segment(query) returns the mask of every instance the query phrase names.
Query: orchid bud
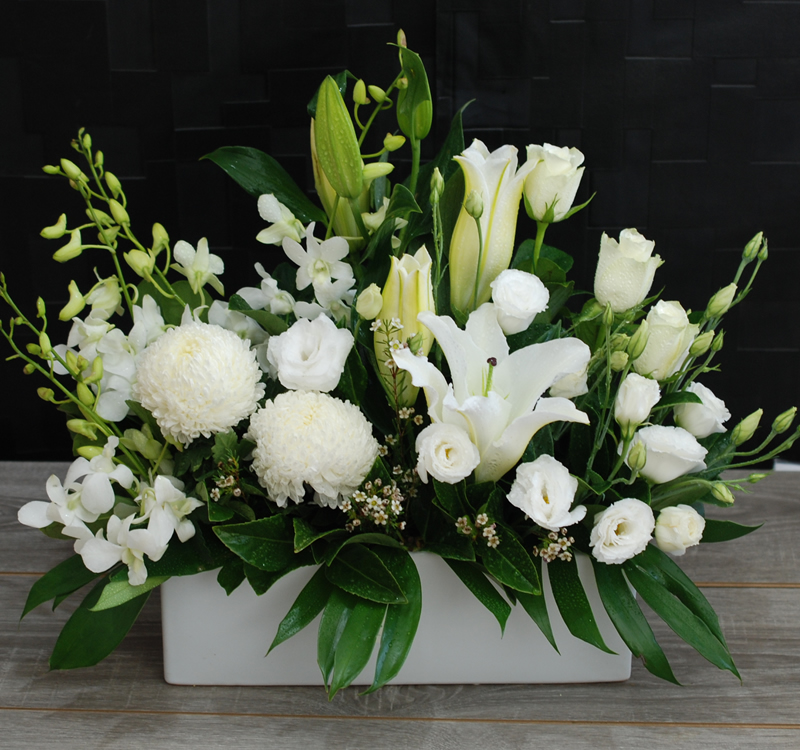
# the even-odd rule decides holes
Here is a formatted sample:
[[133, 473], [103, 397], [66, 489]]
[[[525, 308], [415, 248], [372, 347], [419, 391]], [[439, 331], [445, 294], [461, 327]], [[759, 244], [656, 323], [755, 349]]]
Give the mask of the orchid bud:
[[638, 328], [631, 337], [627, 350], [630, 360], [635, 360], [642, 354], [647, 344], [649, 336], [649, 325], [646, 320], [642, 320]]
[[71, 232], [69, 242], [54, 253], [53, 258], [58, 262], [65, 262], [79, 256], [83, 251], [83, 246], [81, 242], [81, 231], [76, 229]]
[[118, 179], [113, 173], [109, 172], [105, 172], [104, 177], [107, 185], [111, 191], [113, 196], [115, 199], [119, 196], [122, 191], [121, 183]]
[[790, 428], [795, 418], [797, 411], [797, 407], [792, 407], [776, 417], [772, 426], [772, 431], [777, 434], [781, 434]]
[[116, 241], [117, 236], [121, 228], [120, 226], [106, 227], [102, 231], [98, 232], [98, 241], [102, 244], [113, 246]]
[[30, 363], [29, 363], [24, 366], [23, 371], [24, 375], [29, 375], [34, 373], [36, 369], [34, 365]]
[[430, 193], [430, 201], [432, 205], [438, 204], [443, 194], [445, 187], [445, 183], [442, 175], [438, 167], [435, 167], [431, 176]]
[[354, 102], [358, 105], [364, 105], [369, 104], [370, 101], [366, 94], [366, 86], [363, 79], [359, 79], [354, 86], [352, 96]]
[[85, 436], [92, 440], [96, 440], [97, 425], [84, 419], [69, 419], [66, 424], [67, 428], [72, 432]]
[[52, 346], [48, 335], [43, 331], [39, 335], [39, 346], [41, 350], [41, 356], [44, 357], [48, 357], [48, 356], [52, 350]]
[[376, 103], [381, 104], [386, 100], [386, 92], [381, 88], [375, 85], [369, 85], [367, 88], [369, 93], [375, 101]]
[[697, 357], [701, 356], [707, 352], [711, 346], [714, 336], [714, 331], [706, 331], [706, 332], [697, 337], [692, 343], [689, 352], [691, 357]]
[[151, 278], [156, 259], [149, 254], [140, 250], [135, 249], [123, 254], [124, 259], [135, 273], [139, 276], [146, 279]]
[[85, 298], [80, 292], [76, 282], [71, 280], [68, 287], [70, 297], [69, 301], [62, 309], [59, 314], [60, 321], [66, 321], [70, 320], [79, 314], [85, 308]]
[[356, 305], [356, 310], [363, 320], [373, 320], [380, 312], [383, 305], [383, 301], [380, 287], [376, 284], [372, 283], [362, 291], [357, 300]]
[[115, 221], [105, 212], [92, 206], [92, 209], [86, 208], [86, 214], [90, 221], [95, 221], [105, 227], [109, 227], [115, 224]]
[[364, 182], [369, 183], [378, 178], [390, 174], [395, 166], [387, 162], [373, 162], [363, 167], [363, 176]]
[[743, 251], [743, 258], [747, 260], [754, 260], [761, 248], [763, 236], [763, 232], [758, 232], [746, 245]]
[[78, 455], [88, 460], [89, 460], [103, 454], [103, 447], [94, 445], [85, 445], [77, 448]]
[[84, 382], [88, 384], [94, 383], [98, 383], [102, 380], [104, 372], [103, 361], [102, 356], [96, 356], [92, 362], [91, 369], [91, 373], [89, 377], [84, 378]]
[[52, 165], [46, 165], [41, 168], [47, 174], [54, 175], [60, 173], [60, 168], [56, 166]]
[[79, 399], [85, 406], [92, 406], [95, 402], [96, 397], [92, 390], [83, 382], [79, 382], [77, 385], [76, 392]]
[[46, 306], [44, 301], [42, 297], [38, 297], [36, 302], [37, 310], [37, 318], [44, 319], [46, 318]]
[[156, 256], [160, 253], [160, 251], [169, 245], [169, 236], [162, 224], [155, 222], [152, 228], [153, 245], [152, 248], [153, 255]]
[[115, 222], [121, 225], [130, 225], [130, 220], [127, 211], [117, 200], [111, 199], [109, 202], [109, 207]]
[[482, 216], [484, 208], [483, 200], [479, 191], [473, 189], [467, 196], [464, 205], [464, 207], [468, 214], [474, 219], [478, 219]]
[[734, 429], [731, 436], [732, 442], [736, 447], [751, 439], [759, 425], [763, 413], [763, 409], [759, 409], [754, 412], [742, 420]]
[[95, 154], [93, 163], [96, 168], [101, 168], [104, 163], [104, 156], [103, 152], [98, 150]]
[[86, 177], [82, 172], [78, 166], [68, 159], [60, 159], [61, 170], [72, 180], [76, 182], [82, 181], [86, 181]]
[[730, 308], [737, 291], [737, 284], [731, 283], [713, 295], [709, 302], [705, 314], [707, 318], [718, 318], [725, 314]]
[[61, 237], [66, 233], [67, 220], [66, 214], [61, 214], [56, 223], [41, 230], [40, 235], [41, 236], [46, 239], [57, 239]]
[[711, 492], [716, 499], [721, 502], [729, 505], [735, 503], [735, 497], [729, 488], [723, 482], [718, 482], [713, 484]]
[[383, 144], [384, 147], [387, 151], [392, 152], [397, 150], [405, 144], [406, 140], [405, 136], [399, 135], [393, 135], [388, 132], [384, 139]]
[[41, 349], [38, 344], [28, 343], [26, 346], [26, 351], [30, 354], [36, 356], [40, 356], [41, 352]]
[[64, 356], [67, 366], [68, 370], [72, 373], [80, 372], [83, 368], [79, 366], [79, 359], [77, 354], [71, 350], [67, 349]]
[[90, 134], [84, 133], [82, 140], [83, 146], [87, 151], [91, 151], [92, 141]]
[[53, 389], [44, 387], [37, 388], [37, 396], [44, 401], [48, 402], [52, 402], [54, 398], [54, 393]]

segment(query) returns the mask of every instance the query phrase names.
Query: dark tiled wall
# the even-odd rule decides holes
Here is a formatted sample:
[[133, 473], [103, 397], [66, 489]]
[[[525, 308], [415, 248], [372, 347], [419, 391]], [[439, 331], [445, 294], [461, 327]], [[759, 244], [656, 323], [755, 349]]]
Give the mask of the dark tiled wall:
[[[740, 417], [762, 404], [769, 415], [799, 401], [800, 333], [798, 208], [800, 185], [800, 3], [721, 0], [491, 0], [141, 0], [4, 0], [0, 39], [0, 215], [3, 227], [0, 265], [22, 299], [38, 290], [54, 308], [64, 302], [68, 278], [89, 279], [93, 260], [83, 257], [61, 270], [48, 259], [55, 247], [37, 236], [62, 211], [80, 212], [75, 196], [38, 168], [69, 154], [68, 143], [79, 126], [86, 126], [127, 188], [135, 226], [144, 234], [152, 221], [163, 221], [173, 237], [195, 241], [203, 235], [226, 261], [229, 287], [241, 286], [253, 263], [275, 255], [252, 240], [262, 226], [251, 200], [200, 156], [223, 144], [254, 145], [276, 156], [302, 185], [311, 185], [304, 105], [323, 75], [347, 67], [372, 82], [386, 83], [395, 75], [395, 56], [385, 46], [401, 25], [428, 67], [437, 103], [435, 131], [441, 139], [455, 110], [474, 98], [464, 115], [469, 137], [481, 137], [491, 147], [544, 141], [577, 146], [586, 154], [587, 178], [580, 194], [598, 193], [587, 211], [551, 229], [547, 240], [573, 253], [589, 287], [600, 233], [634, 225], [653, 240], [666, 262], [656, 277], [668, 296], [697, 309], [734, 273], [741, 246], [760, 228], [769, 235], [771, 254], [748, 301], [728, 319], [722, 372], [705, 379]], [[0, 459], [67, 455], [61, 418], [37, 404], [32, 382], [7, 367], [0, 372], [7, 412]]]

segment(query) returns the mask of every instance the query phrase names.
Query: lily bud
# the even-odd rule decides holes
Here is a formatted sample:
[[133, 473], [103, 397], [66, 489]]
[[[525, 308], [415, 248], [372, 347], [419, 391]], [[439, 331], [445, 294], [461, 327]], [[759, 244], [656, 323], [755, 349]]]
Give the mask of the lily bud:
[[83, 246], [81, 242], [81, 235], [80, 230], [73, 230], [70, 234], [70, 238], [69, 242], [54, 253], [53, 258], [59, 262], [65, 262], [79, 256], [83, 251]]
[[91, 406], [95, 403], [96, 396], [90, 388], [84, 382], [78, 382], [76, 390], [79, 399], [84, 405]]
[[78, 166], [68, 159], [60, 159], [61, 170], [72, 180], [76, 182], [82, 181], [86, 181], [86, 177], [82, 172]]
[[66, 233], [67, 220], [66, 214], [61, 214], [56, 223], [41, 230], [40, 235], [41, 236], [46, 239], [57, 239], [61, 237]]
[[705, 314], [707, 318], [718, 318], [725, 314], [730, 308], [737, 291], [737, 284], [731, 283], [713, 295], [708, 304]]
[[711, 346], [714, 336], [714, 331], [707, 331], [696, 338], [691, 345], [689, 352], [691, 357], [698, 357], [706, 353]]
[[381, 88], [375, 85], [369, 85], [367, 89], [369, 93], [375, 101], [376, 103], [381, 104], [386, 100], [386, 92]]
[[82, 419], [69, 419], [66, 424], [67, 428], [72, 432], [85, 436], [92, 440], [96, 440], [97, 425]]
[[66, 321], [70, 320], [79, 314], [85, 308], [85, 298], [80, 292], [76, 282], [71, 280], [68, 287], [70, 298], [68, 303], [62, 309], [59, 314], [60, 321]]
[[743, 258], [747, 260], [753, 260], [758, 254], [761, 248], [763, 236], [763, 232], [758, 232], [746, 245], [743, 251]]
[[54, 398], [54, 393], [53, 389], [44, 387], [37, 388], [37, 396], [44, 401], [48, 402], [52, 402]]
[[649, 325], [646, 320], [642, 320], [639, 326], [632, 336], [627, 350], [630, 360], [635, 360], [642, 354], [647, 344], [649, 336]]
[[628, 453], [627, 462], [632, 471], [639, 472], [644, 468], [647, 458], [647, 451], [644, 442], [640, 441], [634, 444]]
[[479, 192], [473, 189], [467, 196], [464, 205], [464, 207], [468, 214], [474, 219], [478, 219], [482, 216], [484, 208], [483, 200]]
[[371, 103], [366, 94], [366, 85], [363, 79], [359, 79], [354, 86], [352, 96], [354, 102], [358, 105], [365, 105]]
[[394, 165], [387, 162], [373, 162], [363, 167], [363, 178], [365, 183], [369, 183], [378, 178], [389, 174], [394, 170]]
[[152, 234], [153, 240], [152, 251], [154, 256], [158, 255], [160, 251], [169, 245], [169, 237], [167, 232], [163, 225], [157, 222], [152, 226]]
[[388, 132], [384, 139], [383, 144], [384, 147], [387, 151], [392, 152], [397, 150], [405, 144], [406, 140], [405, 136], [399, 135], [393, 135]]
[[779, 415], [774, 421], [771, 430], [777, 434], [781, 434], [790, 428], [795, 418], [797, 411], [797, 407], [792, 407]]
[[125, 208], [115, 199], [111, 199], [109, 202], [109, 207], [115, 222], [121, 225], [126, 225], [130, 224], [129, 216]]
[[729, 505], [735, 503], [735, 497], [729, 488], [723, 482], [716, 482], [712, 487], [712, 495], [719, 501]]
[[356, 303], [356, 310], [363, 320], [373, 320], [381, 311], [383, 304], [383, 300], [380, 287], [373, 283], [363, 290], [359, 296]]
[[747, 441], [752, 437], [759, 425], [763, 413], [763, 409], [759, 409], [754, 412], [742, 420], [734, 429], [731, 436], [732, 441], [735, 446], [739, 446]]
[[435, 167], [431, 176], [430, 193], [430, 201], [432, 205], [438, 204], [444, 192], [445, 184], [443, 177], [438, 167]]
[[156, 259], [149, 254], [140, 250], [135, 249], [123, 254], [124, 259], [135, 273], [139, 276], [146, 279], [151, 278]]
[[105, 172], [104, 177], [107, 185], [111, 191], [112, 195], [115, 199], [119, 196], [122, 191], [121, 183], [118, 179], [113, 173], [109, 172]]

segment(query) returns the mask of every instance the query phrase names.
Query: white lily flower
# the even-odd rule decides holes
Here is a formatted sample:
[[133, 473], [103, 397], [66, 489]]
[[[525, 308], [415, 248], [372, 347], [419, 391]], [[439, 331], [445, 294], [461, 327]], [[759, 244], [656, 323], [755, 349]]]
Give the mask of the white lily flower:
[[173, 256], [176, 261], [170, 268], [187, 277], [193, 292], [197, 295], [206, 284], [210, 284], [220, 295], [224, 294], [224, 287], [216, 276], [224, 272], [224, 262], [220, 257], [209, 252], [207, 238], [201, 238], [198, 242], [196, 250], [187, 242], [180, 240], [174, 244]]
[[297, 242], [287, 237], [283, 239], [283, 248], [286, 254], [298, 267], [296, 284], [298, 290], [303, 290], [313, 283], [315, 287], [320, 286], [334, 279], [353, 279], [353, 272], [351, 266], [342, 260], [349, 254], [349, 245], [343, 237], [335, 237], [319, 242], [313, 235], [315, 224], [311, 222], [306, 233], [306, 250]]
[[417, 318], [434, 334], [441, 347], [450, 369], [452, 381], [449, 385], [440, 371], [424, 357], [415, 356], [408, 348], [398, 351], [394, 358], [399, 367], [411, 373], [413, 384], [424, 388], [432, 422], [453, 424], [464, 429], [480, 452], [480, 462], [475, 472], [476, 481], [497, 481], [514, 466], [537, 431], [553, 421], [569, 421], [589, 424], [588, 416], [565, 398], [543, 398], [543, 394], [552, 384], [568, 374], [581, 371], [591, 357], [590, 348], [575, 338], [560, 339], [532, 345], [510, 353], [493, 304], [487, 303], [471, 314], [465, 330], [459, 329], [451, 318], [422, 311]]
[[288, 237], [296, 242], [300, 242], [305, 232], [303, 225], [294, 215], [289, 208], [283, 204], [272, 194], [262, 194], [258, 199], [257, 206], [261, 218], [273, 225], [260, 231], [256, 237], [257, 241], [266, 244], [281, 245], [284, 237]]

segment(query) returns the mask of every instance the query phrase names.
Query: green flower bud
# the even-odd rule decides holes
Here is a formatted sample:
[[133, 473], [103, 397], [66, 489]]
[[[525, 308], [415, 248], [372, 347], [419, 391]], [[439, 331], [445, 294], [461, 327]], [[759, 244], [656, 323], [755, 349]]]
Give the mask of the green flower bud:
[[363, 167], [363, 176], [364, 182], [368, 184], [377, 178], [385, 176], [391, 173], [395, 166], [387, 162], [373, 162]]
[[354, 102], [358, 105], [367, 105], [370, 101], [366, 94], [366, 86], [363, 79], [359, 79], [354, 86], [352, 96]]
[[763, 409], [759, 409], [754, 412], [742, 420], [734, 429], [731, 436], [732, 441], [735, 446], [739, 446], [747, 441], [752, 437], [759, 425], [763, 413]]
[[53, 389], [44, 387], [37, 388], [37, 396], [44, 401], [48, 402], [52, 402], [54, 398], [54, 393]]
[[610, 347], [612, 352], [617, 352], [626, 351], [630, 338], [629, 336], [623, 333], [615, 333], [610, 340]]
[[95, 154], [94, 159], [94, 166], [97, 168], [101, 168], [104, 163], [104, 156], [103, 152], [98, 150]]
[[82, 181], [86, 181], [86, 176], [81, 171], [79, 167], [71, 161], [67, 159], [60, 159], [61, 170], [72, 180], [76, 182]]
[[643, 352], [647, 344], [649, 337], [649, 325], [646, 320], [642, 320], [639, 326], [632, 336], [629, 343], [627, 351], [631, 361], [637, 359]]
[[121, 225], [130, 225], [130, 220], [127, 211], [117, 200], [111, 199], [109, 202], [109, 207], [115, 222]]
[[758, 232], [746, 245], [743, 252], [743, 258], [747, 260], [753, 260], [758, 254], [761, 248], [763, 236], [763, 232]]
[[612, 308], [610, 304], [607, 304], [605, 309], [603, 313], [603, 322], [605, 326], [609, 328], [613, 325], [614, 319], [614, 313]]
[[718, 318], [725, 314], [730, 308], [737, 291], [737, 284], [731, 283], [714, 294], [708, 304], [705, 314], [707, 318]]
[[408, 88], [409, 82], [407, 77], [402, 77], [397, 80], [396, 87], [401, 91]]
[[56, 166], [52, 165], [46, 165], [41, 168], [47, 174], [54, 175], [60, 173], [60, 168]]
[[375, 85], [369, 85], [367, 88], [370, 95], [374, 99], [376, 103], [381, 104], [386, 100], [386, 95], [385, 91], [381, 88]]
[[97, 208], [87, 209], [86, 210], [86, 214], [90, 221], [96, 221], [104, 227], [109, 227], [115, 224], [115, 221], [105, 212]]
[[73, 230], [70, 234], [70, 238], [69, 242], [54, 253], [53, 258], [58, 262], [65, 262], [79, 256], [83, 251], [83, 246], [81, 242], [81, 235], [80, 230]]
[[480, 193], [476, 190], [471, 190], [466, 199], [464, 205], [465, 209], [469, 215], [475, 219], [478, 219], [482, 216], [484, 208], [483, 200]]
[[29, 363], [28, 365], [27, 363], [23, 369], [23, 373], [26, 375], [29, 375], [35, 372], [35, 367], [34, 365]]
[[766, 240], [765, 240], [762, 248], [758, 255], [758, 259], [762, 262], [768, 260], [768, 246]]
[[40, 235], [41, 236], [46, 239], [57, 239], [62, 237], [66, 232], [67, 220], [66, 214], [61, 214], [56, 223], [41, 230]]
[[777, 434], [781, 434], [790, 428], [795, 418], [797, 411], [797, 407], [793, 407], [780, 414], [774, 421], [771, 430]]
[[628, 365], [629, 355], [623, 351], [616, 351], [611, 354], [609, 361], [611, 369], [616, 372], [622, 371]]
[[39, 346], [41, 350], [41, 357], [47, 357], [52, 350], [52, 346], [48, 335], [43, 331], [39, 335]]
[[90, 377], [85, 378], [83, 382], [87, 384], [97, 383], [101, 381], [104, 373], [103, 362], [102, 357], [96, 356], [92, 362]]
[[46, 308], [45, 303], [42, 297], [38, 297], [36, 302], [37, 310], [37, 318], [44, 319], [46, 318]]
[[691, 357], [698, 357], [706, 353], [711, 346], [714, 336], [714, 331], [707, 331], [706, 332], [697, 337], [693, 342], [689, 351]]
[[105, 172], [104, 177], [107, 185], [111, 191], [113, 196], [115, 199], [119, 196], [122, 191], [121, 183], [118, 179], [113, 173], [109, 172]]
[[59, 314], [60, 321], [66, 321], [70, 320], [79, 314], [85, 308], [85, 298], [80, 292], [76, 282], [71, 280], [68, 287], [70, 296], [69, 302], [62, 309]]
[[386, 150], [390, 152], [396, 151], [404, 145], [406, 141], [405, 137], [401, 135], [393, 135], [388, 132], [383, 141], [383, 145]]
[[442, 175], [438, 167], [435, 167], [431, 177], [430, 194], [430, 201], [432, 205], [436, 205], [441, 200], [445, 187], [445, 183]]
[[719, 501], [729, 505], [735, 503], [735, 497], [729, 488], [723, 482], [716, 482], [712, 487], [712, 495]]
[[98, 241], [102, 244], [113, 246], [116, 241], [117, 236], [121, 229], [120, 225], [111, 227], [105, 228], [100, 232], [98, 232]]
[[82, 142], [84, 147], [87, 151], [91, 151], [92, 141], [90, 134], [86, 133], [83, 135]]
[[38, 357], [41, 353], [41, 349], [38, 344], [28, 343], [26, 346], [26, 351], [30, 354]]
[[717, 333], [711, 345], [711, 351], [717, 352], [721, 350], [723, 346], [724, 342], [724, 331], [720, 329]]
[[85, 445], [87, 446], [82, 446], [77, 449], [77, 454], [89, 460], [103, 453], [103, 447], [99, 446], [91, 445]]
[[160, 253], [160, 251], [169, 245], [169, 236], [162, 224], [155, 222], [152, 228], [153, 245], [152, 248], [153, 255], [156, 256]]
[[399, 29], [397, 33], [397, 45], [402, 48], [407, 48], [407, 38], [403, 29]]
[[65, 359], [67, 366], [71, 373], [75, 373], [79, 372], [85, 368], [79, 367], [79, 360], [78, 356], [73, 351], [68, 349], [65, 354]]
[[631, 470], [637, 472], [641, 471], [645, 466], [647, 458], [647, 453], [645, 444], [639, 440], [630, 450], [627, 459], [627, 463]]
[[357, 300], [356, 305], [356, 310], [363, 320], [373, 320], [379, 313], [383, 305], [383, 301], [381, 289], [377, 284], [373, 283], [362, 291]]
[[93, 391], [83, 382], [79, 382], [77, 385], [76, 392], [80, 401], [85, 405], [92, 406], [95, 402], [96, 397]]
[[151, 278], [156, 259], [149, 254], [140, 250], [135, 249], [123, 254], [125, 260], [134, 272], [141, 277], [146, 279]]
[[767, 478], [768, 474], [760, 473], [753, 473], [747, 477], [746, 481], [749, 483], [754, 484], [766, 478]]
[[92, 440], [96, 439], [97, 424], [81, 419], [69, 419], [66, 424], [68, 430], [87, 437]]

